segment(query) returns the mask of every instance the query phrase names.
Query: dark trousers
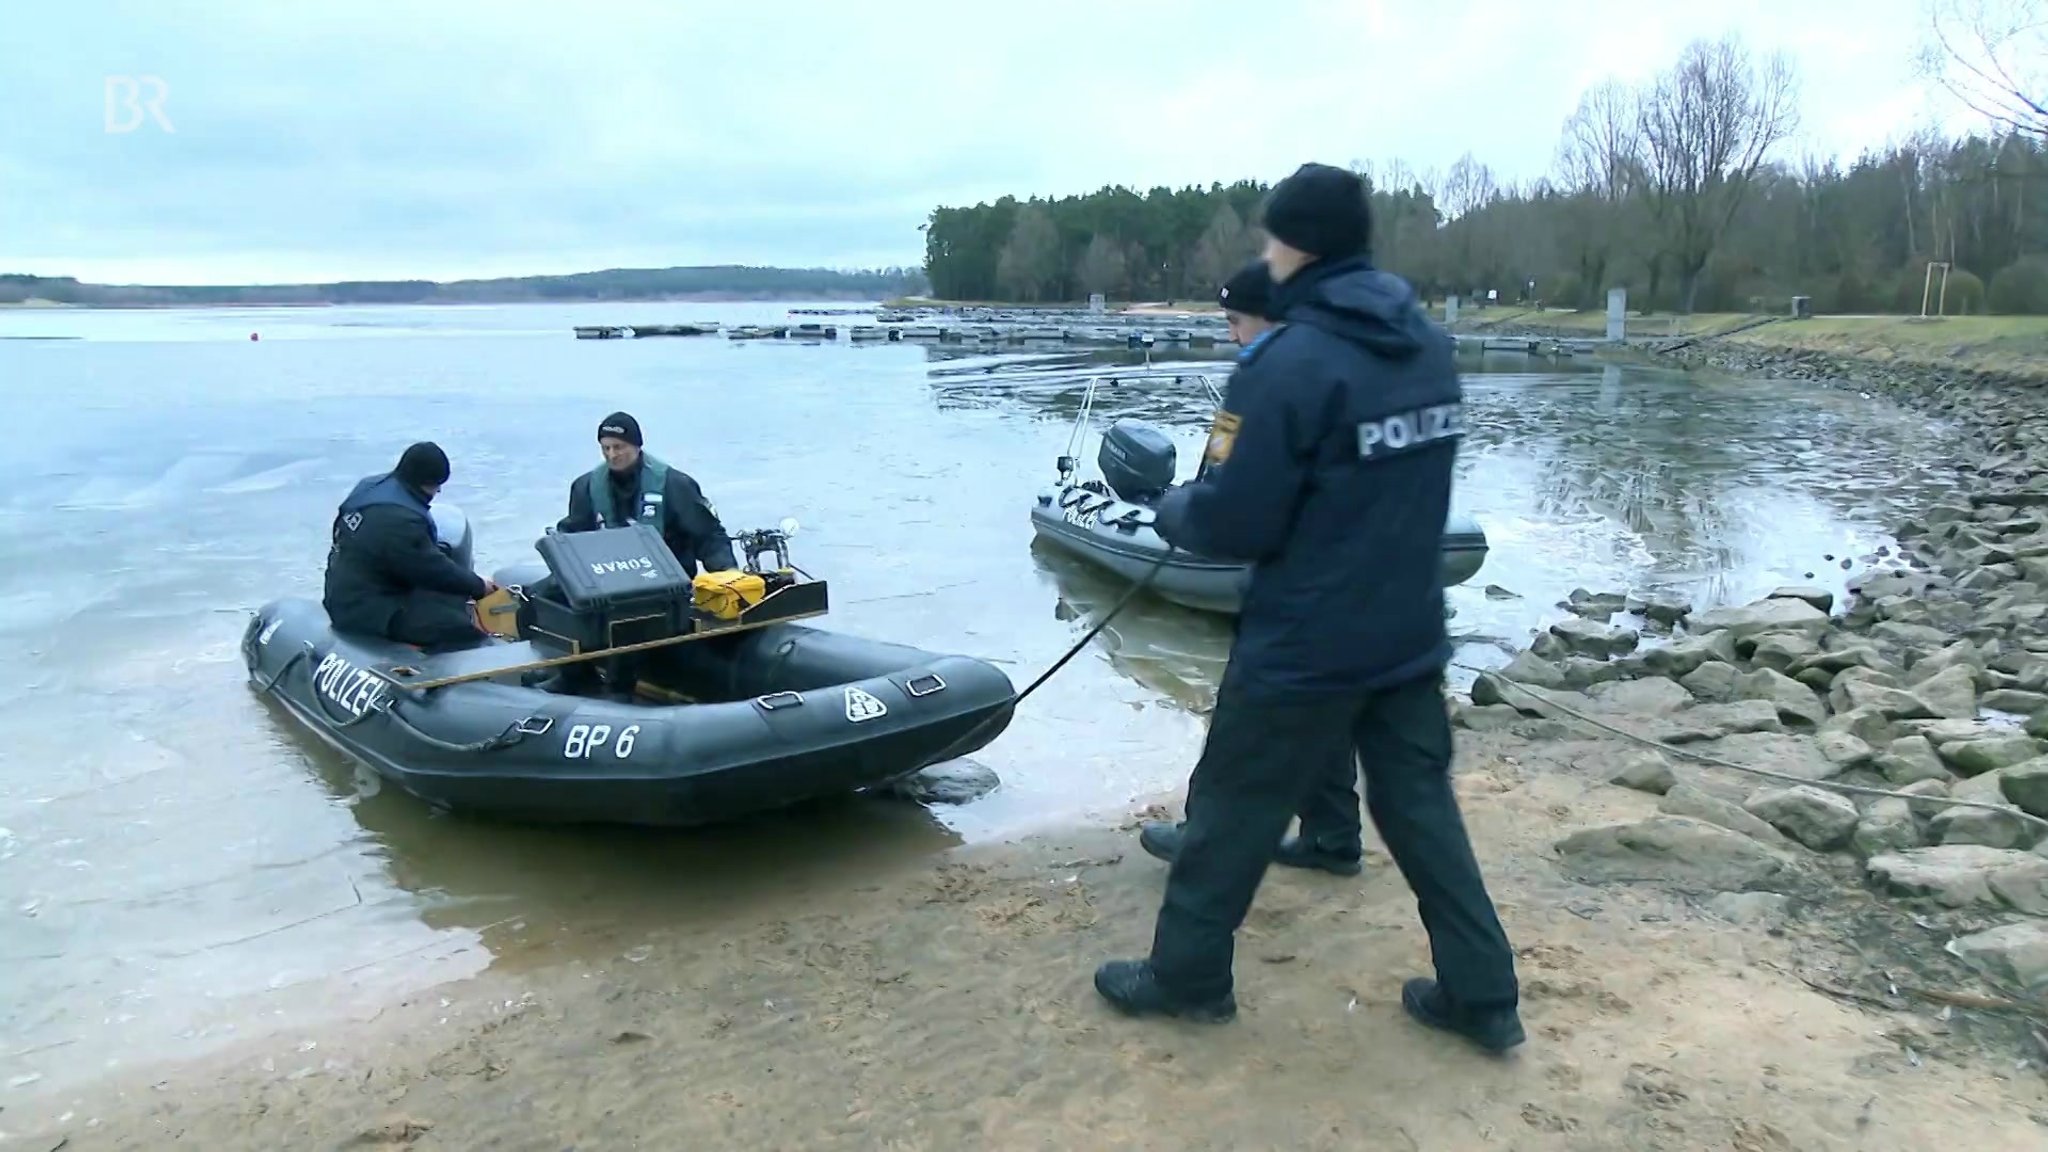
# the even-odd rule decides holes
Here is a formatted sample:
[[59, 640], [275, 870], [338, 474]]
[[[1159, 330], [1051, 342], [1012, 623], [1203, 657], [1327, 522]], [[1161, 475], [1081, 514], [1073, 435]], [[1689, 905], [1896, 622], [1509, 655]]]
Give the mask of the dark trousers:
[[434, 591], [416, 590], [409, 594], [386, 630], [389, 638], [430, 650], [457, 650], [483, 643], [486, 635], [477, 623], [466, 598], [458, 595]]
[[1299, 811], [1308, 818], [1338, 822], [1345, 802], [1354, 825], [1358, 819], [1353, 781], [1339, 782], [1331, 764], [1354, 756], [1366, 775], [1366, 810], [1414, 894], [1444, 992], [1457, 1004], [1477, 1008], [1514, 1006], [1519, 998], [1512, 953], [1483, 881], [1450, 783], [1451, 729], [1438, 678], [1428, 677], [1362, 697], [1250, 699], [1225, 679], [1189, 789], [1182, 845], [1170, 870], [1149, 959], [1160, 982], [1178, 994], [1203, 999], [1232, 991], [1234, 940], [1290, 818]]
[[1341, 753], [1330, 760], [1323, 771], [1314, 774], [1297, 812], [1302, 840], [1326, 852], [1347, 856], [1361, 854], [1363, 833], [1360, 800], [1357, 789], [1360, 767], [1356, 751], [1347, 745]]

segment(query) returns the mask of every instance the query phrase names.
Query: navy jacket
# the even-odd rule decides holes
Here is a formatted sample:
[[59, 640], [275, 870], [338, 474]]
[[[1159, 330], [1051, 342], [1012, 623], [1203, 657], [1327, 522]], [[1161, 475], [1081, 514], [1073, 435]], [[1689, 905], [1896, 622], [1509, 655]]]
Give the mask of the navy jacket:
[[1254, 564], [1225, 679], [1250, 696], [1370, 692], [1441, 672], [1451, 653], [1444, 617], [1441, 548], [1462, 424], [1462, 392], [1451, 339], [1427, 318], [1411, 286], [1362, 258], [1314, 263], [1276, 288], [1273, 310], [1285, 326], [1254, 348], [1232, 375], [1206, 457], [1210, 469], [1201, 480], [1168, 492], [1158, 507], [1156, 528], [1170, 543], [1199, 554]]
[[413, 593], [425, 591], [472, 599], [485, 595], [484, 580], [458, 563], [437, 544], [427, 496], [390, 474], [380, 474], [361, 479], [339, 506], [331, 530], [331, 543], [324, 580], [323, 604], [335, 629], [387, 637], [392, 620]]

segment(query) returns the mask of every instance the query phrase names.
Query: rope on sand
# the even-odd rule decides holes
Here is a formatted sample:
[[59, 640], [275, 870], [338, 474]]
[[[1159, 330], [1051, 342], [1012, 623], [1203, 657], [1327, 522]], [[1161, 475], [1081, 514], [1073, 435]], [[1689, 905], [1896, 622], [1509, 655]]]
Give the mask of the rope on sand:
[[1667, 754], [1682, 757], [1740, 773], [1788, 783], [1852, 794], [1901, 799], [1914, 803], [1993, 811], [2048, 830], [2048, 821], [2012, 806], [1944, 796], [1930, 796], [1831, 781], [1815, 780], [1738, 763], [1624, 730], [1553, 700], [1547, 692], [1501, 677], [1496, 669], [1482, 669], [1454, 662], [1453, 666], [1470, 671], [1491, 675], [1495, 684], [1509, 686], [1544, 705], [1582, 723]]

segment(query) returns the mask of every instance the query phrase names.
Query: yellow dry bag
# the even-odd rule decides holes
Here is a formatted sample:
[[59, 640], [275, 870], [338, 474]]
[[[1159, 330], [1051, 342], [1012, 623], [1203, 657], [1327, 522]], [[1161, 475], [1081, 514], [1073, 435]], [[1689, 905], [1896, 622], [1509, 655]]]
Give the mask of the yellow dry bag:
[[763, 576], [737, 569], [700, 573], [693, 578], [693, 601], [696, 608], [720, 619], [732, 620], [740, 617], [743, 612], [761, 602], [768, 592]]

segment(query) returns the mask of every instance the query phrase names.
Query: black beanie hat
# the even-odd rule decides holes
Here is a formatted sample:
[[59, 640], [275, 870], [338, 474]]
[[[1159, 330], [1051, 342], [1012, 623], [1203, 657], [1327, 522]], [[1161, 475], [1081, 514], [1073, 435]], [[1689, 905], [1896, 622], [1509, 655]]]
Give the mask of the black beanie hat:
[[1368, 191], [1362, 178], [1347, 170], [1317, 163], [1306, 163], [1274, 187], [1264, 207], [1262, 226], [1267, 233], [1286, 245], [1318, 258], [1346, 258], [1367, 252], [1371, 237]]
[[444, 451], [434, 442], [418, 442], [409, 446], [402, 455], [394, 472], [399, 480], [416, 488], [423, 488], [445, 484], [451, 475], [450, 461]]
[[622, 411], [610, 414], [601, 421], [598, 430], [598, 438], [613, 437], [623, 440], [638, 448], [643, 445], [641, 429], [636, 419], [629, 414]]
[[1227, 280], [1219, 293], [1219, 304], [1226, 310], [1264, 318], [1270, 300], [1272, 285], [1270, 273], [1262, 260], [1255, 260], [1247, 264]]

